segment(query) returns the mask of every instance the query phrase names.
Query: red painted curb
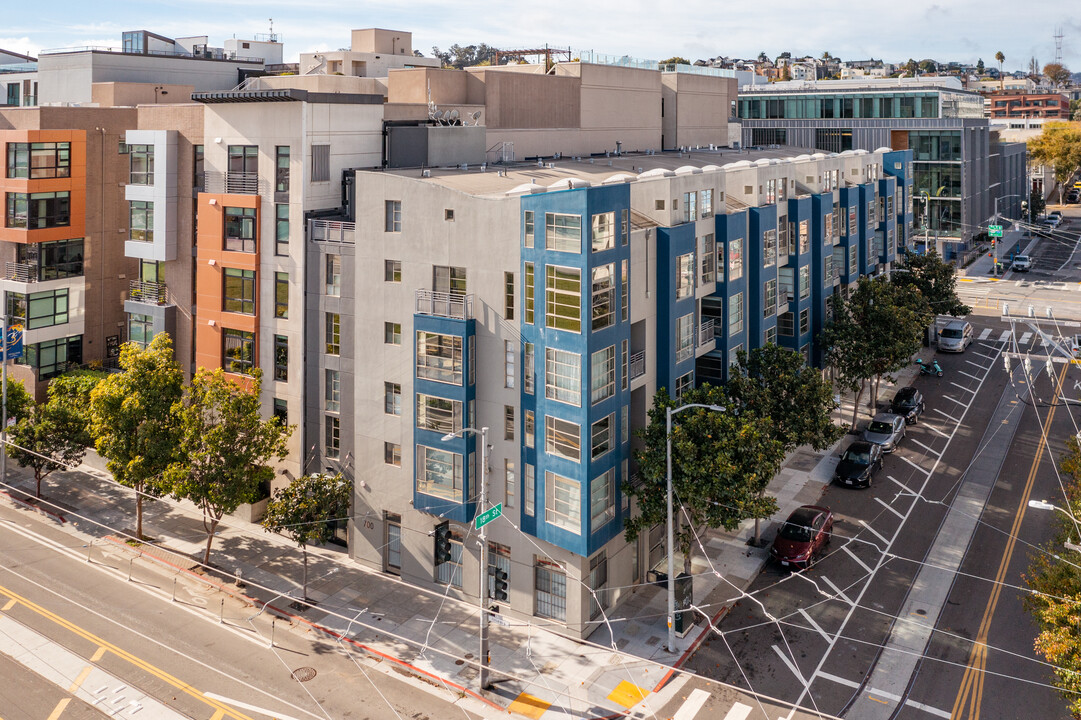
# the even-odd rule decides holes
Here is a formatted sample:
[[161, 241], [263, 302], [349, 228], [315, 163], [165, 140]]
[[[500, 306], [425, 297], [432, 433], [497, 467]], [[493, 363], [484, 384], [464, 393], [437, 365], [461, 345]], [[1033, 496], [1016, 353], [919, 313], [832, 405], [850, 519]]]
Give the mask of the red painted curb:
[[6, 491], [0, 491], [0, 494], [7, 496], [10, 501], [17, 504], [38, 512], [58, 521], [62, 524], [67, 522], [63, 515], [50, 511], [28, 502], [15, 497]]

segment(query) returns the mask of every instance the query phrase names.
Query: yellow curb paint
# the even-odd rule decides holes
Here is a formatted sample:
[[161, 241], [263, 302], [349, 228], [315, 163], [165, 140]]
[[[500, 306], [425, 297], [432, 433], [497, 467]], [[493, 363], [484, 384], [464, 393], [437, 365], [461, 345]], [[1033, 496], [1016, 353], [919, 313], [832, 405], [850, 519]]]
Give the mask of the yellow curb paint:
[[524, 692], [517, 696], [513, 702], [507, 708], [508, 712], [515, 713], [537, 720], [551, 707], [552, 704]]
[[72, 698], [61, 699], [47, 720], [58, 720], [58, 719], [64, 711], [70, 702]]
[[107, 648], [99, 646], [95, 652], [90, 659], [91, 662], [95, 662], [100, 661], [105, 654]]
[[12, 608], [18, 603], [13, 599], [11, 599], [3, 606], [2, 611], [6, 612]]
[[69, 688], [68, 692], [74, 693], [78, 690], [94, 668], [89, 665], [83, 669]]
[[640, 702], [648, 695], [648, 691], [638, 686], [627, 681], [621, 681], [611, 693], [606, 697], [610, 700], [628, 708], [632, 707]]

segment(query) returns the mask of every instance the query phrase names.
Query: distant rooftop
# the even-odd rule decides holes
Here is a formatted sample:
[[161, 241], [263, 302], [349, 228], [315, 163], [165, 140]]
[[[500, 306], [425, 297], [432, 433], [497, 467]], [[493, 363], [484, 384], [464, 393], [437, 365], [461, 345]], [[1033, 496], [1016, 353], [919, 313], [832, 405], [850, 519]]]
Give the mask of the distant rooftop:
[[903, 89], [908, 90], [949, 90], [964, 91], [962, 83], [957, 77], [947, 76], [921, 76], [917, 77], [881, 78], [862, 77], [846, 80], [807, 80], [774, 82], [764, 85], [742, 87], [741, 91], [764, 93], [841, 91], [870, 89], [877, 90]]
[[664, 63], [654, 60], [635, 58], [627, 55], [621, 56], [608, 55], [590, 50], [575, 50], [574, 54], [582, 63], [635, 68], [720, 77], [735, 77], [735, 70], [692, 65], [688, 64]]

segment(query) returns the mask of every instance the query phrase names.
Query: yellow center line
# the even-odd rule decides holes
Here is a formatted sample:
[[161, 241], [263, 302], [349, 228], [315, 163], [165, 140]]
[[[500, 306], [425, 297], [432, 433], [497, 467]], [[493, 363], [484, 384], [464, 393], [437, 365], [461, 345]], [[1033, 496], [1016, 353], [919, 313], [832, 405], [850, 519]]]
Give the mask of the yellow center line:
[[71, 698], [65, 698], [60, 700], [47, 720], [58, 720], [58, 719], [71, 701]]
[[[0, 595], [5, 595], [45, 618], [77, 635], [99, 646], [99, 651], [108, 650], [129, 663], [169, 684], [195, 699], [208, 705], [217, 710], [214, 716], [234, 718], [236, 720], [253, 720], [252, 718], [224, 704], [205, 696], [202, 691], [113, 644], [101, 638], [5, 587], [0, 585]], [[50, 720], [56, 720], [56, 710]], [[59, 711], [64, 710], [58, 706]]]
[[[981, 710], [987, 657], [987, 640], [992, 620], [1012, 557], [1016, 541], [1038, 470], [1041, 464], [1047, 435], [1056, 410], [1054, 404], [1050, 409], [1044, 423], [1011, 530], [1007, 537], [1007, 541], [989, 598], [951, 714], [951, 718], [960, 718], [967, 703], [969, 720], [979, 720]], [[1060, 396], [1069, 365], [1064, 363], [1054, 395]]]

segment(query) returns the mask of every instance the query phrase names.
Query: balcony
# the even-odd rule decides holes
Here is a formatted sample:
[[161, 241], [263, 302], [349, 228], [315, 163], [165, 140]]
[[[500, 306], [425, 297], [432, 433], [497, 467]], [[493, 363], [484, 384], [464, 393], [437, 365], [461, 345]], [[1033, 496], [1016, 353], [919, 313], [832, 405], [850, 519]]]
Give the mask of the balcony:
[[646, 371], [645, 351], [639, 351], [630, 355], [629, 362], [629, 371], [630, 379], [634, 380], [644, 375]]
[[129, 286], [129, 300], [132, 301], [154, 305], [165, 305], [168, 301], [168, 295], [167, 286], [163, 283], [132, 280]]
[[215, 193], [260, 195], [266, 193], [266, 183], [260, 179], [258, 173], [238, 172], [205, 172], [205, 182], [206, 192]]
[[715, 323], [714, 317], [704, 321], [700, 324], [699, 331], [698, 345], [701, 346], [714, 341], [715, 337], [714, 331]]
[[415, 314], [464, 320], [473, 318], [473, 295], [439, 292], [421, 289], [415, 292]]
[[12, 262], [6, 262], [5, 279], [25, 283], [32, 283], [38, 281], [38, 267], [29, 264]]
[[309, 223], [309, 237], [311, 241], [345, 244], [355, 244], [355, 223], [351, 222], [326, 220], [312, 219]]

